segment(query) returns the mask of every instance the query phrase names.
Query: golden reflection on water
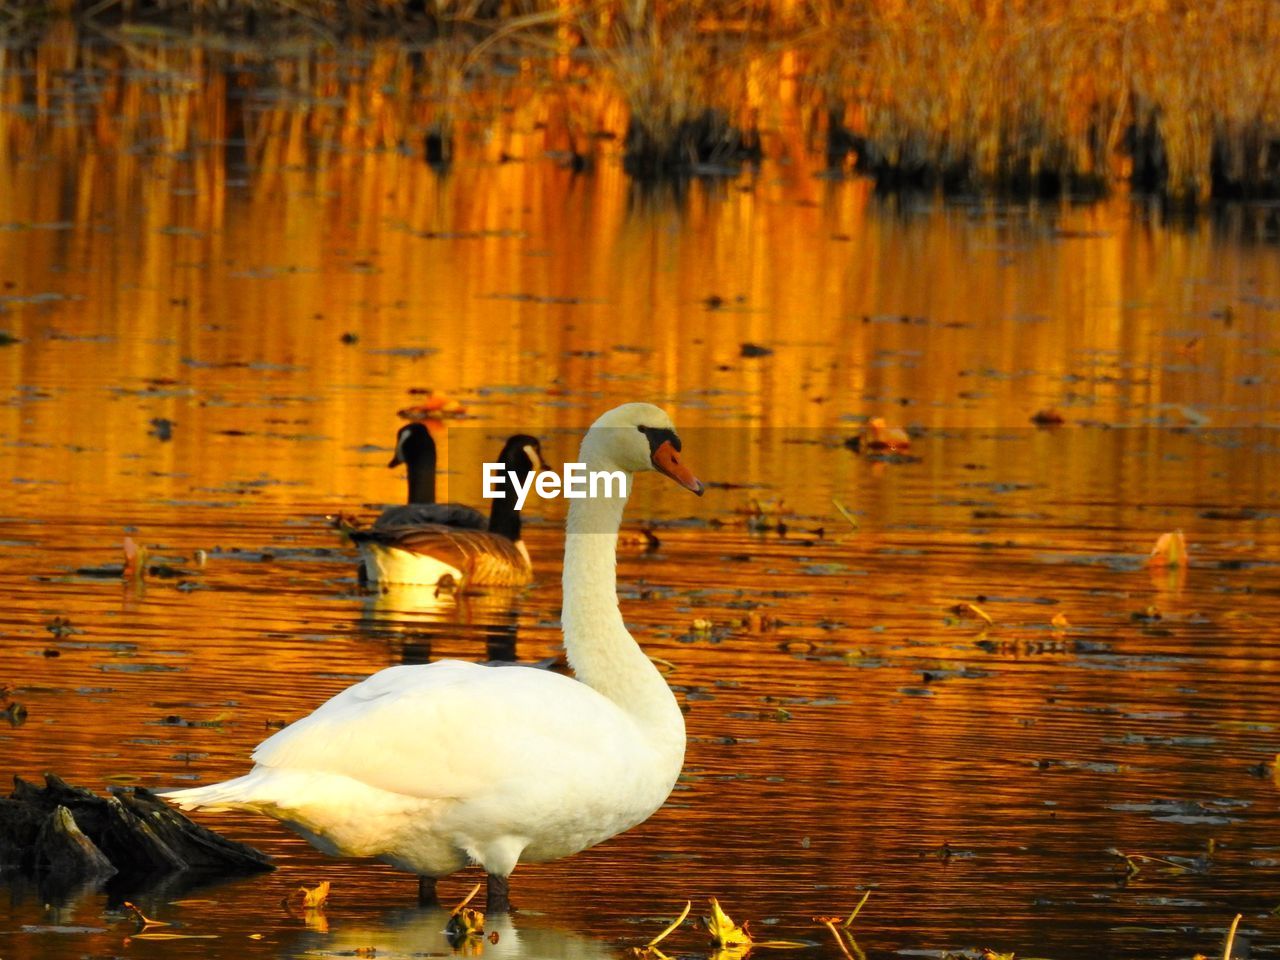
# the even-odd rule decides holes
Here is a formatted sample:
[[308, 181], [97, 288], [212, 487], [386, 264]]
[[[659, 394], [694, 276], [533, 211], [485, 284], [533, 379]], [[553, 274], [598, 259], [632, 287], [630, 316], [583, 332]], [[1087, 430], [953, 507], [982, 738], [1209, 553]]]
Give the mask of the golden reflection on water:
[[[977, 208], [874, 198], [862, 183], [818, 179], [813, 156], [673, 197], [634, 191], [606, 152], [591, 175], [575, 175], [542, 155], [565, 135], [555, 99], [506, 86], [491, 95], [513, 109], [472, 127], [447, 175], [394, 148], [424, 130], [431, 112], [398, 88], [378, 99], [392, 63], [375, 48], [360, 72], [316, 63], [311, 97], [264, 96], [251, 70], [222, 74], [214, 52], [150, 49], [133, 73], [109, 50], [78, 55], [65, 38], [8, 58], [0, 89], [0, 327], [22, 340], [0, 348], [0, 471], [7, 479], [2, 676], [31, 711], [27, 724], [0, 732], [0, 768], [31, 777], [48, 768], [96, 788], [112, 777], [158, 786], [233, 775], [258, 740], [358, 677], [399, 660], [557, 655], [561, 503], [528, 508], [537, 584], [515, 597], [362, 596], [346, 549], [321, 517], [403, 498], [403, 477], [385, 467], [398, 410], [435, 388], [461, 400], [475, 419], [440, 429], [447, 495], [479, 502], [478, 462], [513, 428], [539, 433], [555, 463], [572, 459], [583, 426], [614, 402], [643, 397], [673, 408], [692, 465], [716, 485], [701, 502], [650, 476], [641, 481], [629, 517], [655, 523], [661, 549], [620, 558], [624, 612], [687, 704], [691, 739], [685, 777], [667, 809], [637, 830], [572, 860], [517, 872], [518, 936], [536, 956], [592, 955], [649, 939], [690, 899], [718, 895], [730, 913], [823, 941], [809, 917], [848, 911], [869, 882], [879, 885], [858, 923], [864, 945], [942, 950], [980, 944], [1044, 955], [1209, 952], [1219, 927], [1244, 903], [1264, 945], [1280, 938], [1258, 895], [1275, 875], [1276, 784], [1245, 769], [1275, 754], [1276, 492], [1274, 322], [1280, 291], [1274, 248], [1206, 223], [1169, 229], [1122, 202], [1086, 208]], [[138, 893], [144, 910], [223, 937], [199, 945], [205, 955], [293, 956], [419, 943], [409, 879], [372, 864], [328, 861], [266, 822], [228, 816], [215, 823], [280, 857], [279, 874], [192, 893], [213, 903], [174, 908], [172, 889]], [[94, 892], [55, 915], [19, 883], [0, 917], [5, 958], [116, 952], [127, 932]], [[841, 445], [865, 414], [923, 426], [910, 463], [875, 463]], [[79, 570], [117, 561], [127, 532], [180, 572], [139, 586]], [[1197, 858], [1211, 838], [1220, 846], [1206, 872], [1145, 873], [1125, 887], [1110, 848]], [[280, 897], [322, 877], [336, 883], [327, 935], [278, 912]], [[1150, 574], [1141, 562], [1158, 532], [1185, 529], [1193, 562], [1183, 584]], [[1031, 431], [1028, 416], [1052, 404], [1071, 422], [1059, 431]], [[74, 103], [65, 94], [86, 62], [109, 66]], [[950, 608], [977, 602], [997, 621], [985, 634]], [[752, 497], [783, 504], [753, 531], [745, 514]], [[20, 933], [56, 919], [105, 932]], [[598, 104], [599, 123], [620, 134], [616, 113]], [[697, 952], [701, 942], [685, 930], [673, 950]], [[857, 531], [833, 510], [834, 496], [859, 519]], [[772, 348], [770, 356], [741, 357], [744, 341]], [[172, 440], [156, 437], [153, 418], [172, 420]], [[83, 632], [49, 631], [56, 615]]]

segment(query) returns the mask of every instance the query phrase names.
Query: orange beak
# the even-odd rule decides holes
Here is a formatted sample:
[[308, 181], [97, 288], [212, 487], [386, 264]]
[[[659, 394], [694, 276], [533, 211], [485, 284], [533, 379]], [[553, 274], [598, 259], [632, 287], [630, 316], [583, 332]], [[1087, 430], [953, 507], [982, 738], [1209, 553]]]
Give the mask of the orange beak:
[[652, 462], [658, 471], [671, 478], [682, 486], [700, 496], [704, 493], [704, 486], [694, 475], [690, 469], [681, 462], [680, 455], [670, 441], [663, 441], [654, 452], [652, 456]]

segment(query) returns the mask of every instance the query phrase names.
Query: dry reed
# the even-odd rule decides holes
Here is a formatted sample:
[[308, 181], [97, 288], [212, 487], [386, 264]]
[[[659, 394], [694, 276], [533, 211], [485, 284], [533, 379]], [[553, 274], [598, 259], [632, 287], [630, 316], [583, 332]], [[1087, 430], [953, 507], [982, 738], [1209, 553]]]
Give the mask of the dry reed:
[[873, 11], [853, 99], [866, 104], [864, 164], [883, 182], [1043, 192], [1083, 188], [1092, 191], [1124, 178], [1180, 201], [1200, 201], [1212, 196], [1263, 194], [1280, 192], [1280, 89], [1274, 55], [1280, 18], [1264, 0], [1222, 0], [1213, 6], [1141, 0], [1118, 6], [1103, 0], [1082, 3], [1034, 2], [990, 4], [974, 0], [933, 0], [908, 7], [885, 6]]
[[[364, 88], [348, 82], [343, 144], [413, 145], [428, 160], [447, 162], [474, 76], [486, 84], [485, 65], [493, 51], [523, 42], [523, 75], [565, 90], [564, 103], [585, 101], [573, 88], [602, 82], [625, 107], [625, 159], [630, 172], [646, 176], [729, 167], [760, 155], [759, 127], [773, 100], [825, 115], [833, 163], [849, 151], [882, 184], [1038, 193], [1097, 192], [1128, 183], [1179, 202], [1195, 203], [1214, 197], [1280, 196], [1280, 15], [1273, 0], [1221, 0], [1207, 5], [1183, 0], [843, 0], [596, 0], [590, 4], [532, 0], [7, 0], [0, 11], [0, 30], [10, 34], [9, 52], [0, 71], [16, 63], [28, 32], [65, 30], [72, 17], [274, 18], [276, 35], [290, 23], [319, 47], [344, 48], [352, 31], [393, 29], [411, 55], [391, 55], [394, 71], [375, 64]], [[585, 103], [596, 115], [566, 119], [575, 163], [585, 142], [579, 131], [598, 132], [599, 99]], [[761, 70], [761, 63], [785, 61], [790, 67]], [[172, 124], [188, 123], [181, 111], [169, 113]], [[413, 32], [413, 23], [429, 24], [427, 37]]]
[[742, 102], [743, 72], [737, 69], [737, 51], [716, 27], [708, 27], [709, 19], [730, 18], [740, 31], [747, 8], [684, 2], [657, 5], [641, 0], [625, 0], [620, 9], [600, 6], [579, 18], [582, 34], [628, 109], [624, 159], [628, 171], [642, 178], [729, 168], [759, 155], [758, 134], [733, 120], [734, 107]]

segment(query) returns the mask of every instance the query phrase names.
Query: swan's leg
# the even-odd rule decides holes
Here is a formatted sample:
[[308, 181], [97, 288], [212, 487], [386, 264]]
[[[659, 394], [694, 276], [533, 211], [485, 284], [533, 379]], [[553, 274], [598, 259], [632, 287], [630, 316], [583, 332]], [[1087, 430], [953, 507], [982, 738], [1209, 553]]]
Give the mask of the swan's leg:
[[509, 877], [489, 873], [487, 877], [486, 906], [486, 913], [503, 913], [510, 912], [512, 908], [509, 899]]
[[436, 877], [420, 876], [418, 883], [418, 902], [420, 906], [438, 906], [439, 902], [436, 889]]

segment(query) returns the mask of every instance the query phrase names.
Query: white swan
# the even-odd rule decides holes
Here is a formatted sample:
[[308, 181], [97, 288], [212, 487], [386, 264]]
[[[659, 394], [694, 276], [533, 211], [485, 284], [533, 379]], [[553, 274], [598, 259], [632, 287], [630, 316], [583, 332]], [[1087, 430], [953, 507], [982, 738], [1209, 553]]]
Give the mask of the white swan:
[[168, 792], [167, 797], [187, 809], [247, 809], [277, 818], [329, 854], [374, 857], [419, 875], [421, 899], [434, 899], [435, 879], [476, 863], [488, 873], [487, 910], [508, 910], [508, 878], [518, 861], [548, 861], [580, 851], [644, 821], [666, 801], [682, 766], [686, 738], [681, 710], [665, 681], [625, 628], [616, 596], [616, 539], [633, 473], [655, 468], [700, 495], [704, 487], [680, 461], [680, 442], [666, 413], [650, 404], [627, 404], [601, 415], [582, 440], [580, 458], [589, 470], [622, 471], [627, 479], [620, 493], [570, 501], [564, 562], [562, 623], [566, 652], [577, 679], [522, 666], [487, 666], [458, 661], [390, 667], [343, 691], [305, 717], [258, 745], [251, 773], [222, 783]]

